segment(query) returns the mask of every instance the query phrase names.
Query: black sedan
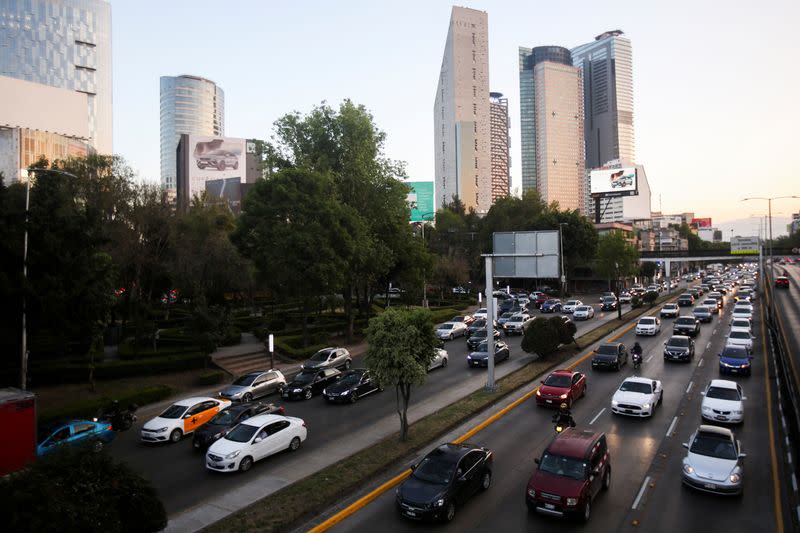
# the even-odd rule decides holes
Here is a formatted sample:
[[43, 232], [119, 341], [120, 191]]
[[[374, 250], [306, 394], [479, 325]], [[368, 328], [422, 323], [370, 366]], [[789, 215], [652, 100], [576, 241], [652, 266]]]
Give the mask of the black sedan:
[[618, 306], [618, 302], [615, 296], [606, 296], [602, 298], [601, 307], [601, 311], [611, 311], [616, 310]]
[[327, 386], [323, 391], [323, 396], [327, 401], [341, 403], [341, 402], [354, 403], [361, 397], [377, 391], [383, 390], [376, 381], [372, 379], [369, 371], [365, 369], [353, 369], [343, 374], [340, 379], [331, 385]]
[[287, 399], [303, 399], [308, 400], [315, 394], [321, 393], [325, 388], [341, 378], [342, 372], [334, 368], [329, 368], [321, 370], [303, 370], [296, 375], [293, 380], [283, 387], [281, 391], [282, 398]]
[[[487, 329], [482, 329], [474, 332], [467, 340], [467, 345], [468, 349], [472, 351], [476, 350], [479, 345], [487, 339]], [[499, 331], [495, 329], [494, 332], [494, 337], [497, 341], [500, 337]]]
[[676, 361], [684, 361], [688, 362], [692, 360], [695, 354], [695, 342], [687, 336], [681, 335], [673, 335], [664, 344], [665, 346], [663, 354], [665, 361], [671, 360]]
[[[486, 329], [487, 319], [479, 318], [474, 321], [468, 328], [466, 335], [467, 338], [471, 337], [476, 331]], [[493, 321], [496, 328], [497, 326], [497, 321]]]
[[603, 343], [595, 350], [591, 361], [592, 369], [599, 369], [603, 368], [619, 370], [622, 365], [627, 364], [628, 360], [628, 349], [621, 343]]
[[464, 444], [449, 443], [440, 445], [423, 458], [413, 469], [412, 473], [396, 490], [396, 507], [402, 516], [414, 520], [433, 520], [448, 522], [453, 520], [457, 507], [463, 505], [475, 492], [487, 490], [491, 486], [493, 455], [487, 448]]
[[204, 425], [193, 432], [193, 448], [199, 450], [205, 450], [212, 444], [227, 434], [237, 424], [256, 415], [267, 414], [284, 414], [284, 406], [276, 406], [272, 403], [260, 402], [250, 402], [234, 404], [230, 407], [219, 412]]
[[[488, 367], [488, 345], [486, 341], [481, 342], [478, 347], [478, 348], [467, 356], [467, 362], [470, 367]], [[509, 359], [510, 353], [508, 346], [504, 342], [498, 341], [495, 344], [495, 351], [494, 362], [497, 363], [501, 361]]]
[[700, 330], [700, 321], [693, 316], [681, 315], [673, 323], [673, 334], [678, 335], [687, 335], [692, 337], [697, 336]]

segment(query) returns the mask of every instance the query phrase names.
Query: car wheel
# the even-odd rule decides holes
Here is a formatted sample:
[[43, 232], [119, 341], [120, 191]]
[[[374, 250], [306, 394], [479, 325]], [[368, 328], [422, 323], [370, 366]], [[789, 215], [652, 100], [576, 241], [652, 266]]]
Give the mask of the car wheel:
[[253, 397], [251, 393], [246, 393], [243, 397], [243, 402], [248, 403], [246, 402], [251, 402], [253, 399]]
[[235, 163], [234, 163], [232, 168], [235, 170], [238, 169], [238, 161]]
[[292, 451], [296, 451], [301, 445], [301, 439], [298, 437], [294, 437], [291, 441], [289, 446], [289, 450]]
[[602, 489], [606, 491], [610, 488], [611, 480], [611, 471], [610, 467], [608, 467], [605, 474], [603, 478]]
[[180, 429], [176, 429], [171, 432], [170, 437], [170, 442], [175, 443], [176, 443], [181, 440], [182, 436], [183, 435], [181, 430]]
[[91, 447], [93, 452], [98, 453], [102, 451], [104, 446], [104, 442], [101, 440], [96, 440], [92, 443]]
[[308, 400], [311, 399], [312, 395], [312, 393], [311, 389], [306, 389], [305, 393], [304, 394], [304, 399]]
[[452, 522], [455, 516], [455, 504], [451, 502], [451, 503], [448, 504], [445, 515], [444, 516], [444, 521], [447, 522]]
[[442, 359], [441, 368], [443, 368], [447, 367], [448, 363], [448, 359], [446, 358], [444, 358]]
[[253, 459], [249, 456], [245, 456], [241, 461], [239, 467], [239, 471], [242, 472], [247, 472], [251, 468], [253, 464]]
[[566, 401], [567, 407], [569, 409], [571, 409], [573, 404], [573, 400], [571, 396], [569, 397], [568, 397]]
[[353, 392], [350, 397], [350, 402], [352, 403], [356, 403], [358, 399], [358, 396], [356, 392]]
[[452, 341], [454, 339], [454, 335], [451, 333], [449, 336], [449, 340]]
[[621, 367], [621, 363], [618, 361], [617, 361], [615, 366], [615, 370], [620, 371]]
[[225, 162], [224, 161], [219, 163], [218, 162], [217, 169], [220, 171], [224, 171], [226, 168]]
[[492, 479], [492, 474], [491, 470], [486, 470], [483, 475], [481, 482], [481, 486], [480, 487], [482, 491], [486, 490], [490, 487]]
[[587, 501], [583, 509], [583, 511], [582, 518], [584, 522], [588, 522], [590, 518], [591, 514], [591, 505], [589, 501]]

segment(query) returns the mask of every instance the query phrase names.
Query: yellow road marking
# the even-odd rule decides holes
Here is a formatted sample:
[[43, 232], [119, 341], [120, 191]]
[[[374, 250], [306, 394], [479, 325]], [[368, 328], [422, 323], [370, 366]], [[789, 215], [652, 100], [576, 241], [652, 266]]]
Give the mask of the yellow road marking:
[[[769, 381], [769, 364], [767, 356], [767, 348], [765, 345], [762, 352], [764, 363], [764, 378], [766, 389], [768, 417], [768, 431], [772, 469], [772, 474], [774, 497], [774, 509], [776, 517], [777, 526], [776, 533], [782, 533], [784, 530], [783, 519], [780, 505], [781, 495], [777, 469], [777, 456], [775, 448], [775, 440], [773, 424], [772, 409], [771, 389]], [[759, 306], [762, 326], [763, 328], [765, 324], [764, 319], [764, 308], [763, 303]], [[767, 338], [763, 334], [762, 337]]]

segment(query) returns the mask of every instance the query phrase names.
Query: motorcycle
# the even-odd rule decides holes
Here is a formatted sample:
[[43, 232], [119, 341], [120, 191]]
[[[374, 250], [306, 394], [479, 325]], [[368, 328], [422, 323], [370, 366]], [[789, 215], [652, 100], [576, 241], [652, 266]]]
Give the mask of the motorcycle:
[[576, 427], [576, 423], [570, 414], [557, 414], [552, 418], [555, 423], [555, 430], [556, 434], [560, 434], [562, 432], [568, 427]]
[[124, 431], [130, 429], [138, 419], [136, 413], [138, 406], [134, 403], [130, 404], [127, 409], [122, 409], [119, 405], [117, 401], [113, 401], [111, 405], [105, 408], [101, 409], [97, 416], [93, 420], [96, 422], [102, 420], [110, 422], [114, 431]]
[[633, 366], [634, 370], [638, 370], [640, 367], [642, 363], [642, 355], [637, 353], [633, 353], [632, 358]]

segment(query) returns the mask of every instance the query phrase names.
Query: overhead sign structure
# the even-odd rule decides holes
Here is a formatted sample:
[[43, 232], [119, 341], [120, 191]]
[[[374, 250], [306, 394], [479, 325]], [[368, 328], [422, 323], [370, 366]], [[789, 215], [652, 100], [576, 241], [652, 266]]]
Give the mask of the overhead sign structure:
[[493, 271], [495, 277], [514, 278], [560, 278], [559, 257], [559, 232], [554, 229], [544, 231], [500, 232], [493, 233]]
[[624, 168], [592, 170], [590, 174], [590, 190], [592, 197], [596, 198], [601, 197], [617, 197], [638, 195], [638, 178], [636, 167], [622, 167]]
[[423, 181], [421, 182], [403, 182], [412, 189], [407, 196], [407, 201], [411, 210], [410, 221], [413, 222], [433, 221], [435, 215], [434, 202], [434, 182]]
[[760, 242], [759, 237], [737, 237], [731, 237], [731, 254], [738, 255], [754, 255], [759, 254]]

